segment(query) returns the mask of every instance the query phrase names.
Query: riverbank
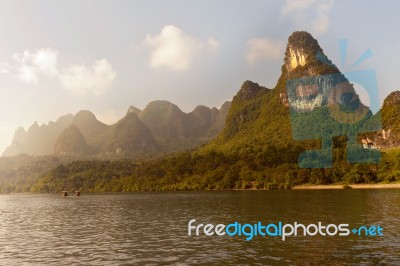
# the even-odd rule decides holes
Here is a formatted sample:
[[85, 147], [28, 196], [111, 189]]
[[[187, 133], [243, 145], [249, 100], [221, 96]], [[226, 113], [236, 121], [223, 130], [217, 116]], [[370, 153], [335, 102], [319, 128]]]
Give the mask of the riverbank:
[[311, 185], [305, 184], [296, 186], [291, 189], [344, 189], [348, 188], [355, 189], [393, 189], [395, 188], [400, 189], [400, 183], [379, 183], [375, 184], [349, 184], [347, 188], [345, 184], [340, 184], [320, 185]]

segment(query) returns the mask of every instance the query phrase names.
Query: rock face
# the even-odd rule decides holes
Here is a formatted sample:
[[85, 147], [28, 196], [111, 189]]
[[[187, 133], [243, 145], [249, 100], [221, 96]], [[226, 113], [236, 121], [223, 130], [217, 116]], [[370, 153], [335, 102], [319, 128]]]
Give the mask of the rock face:
[[230, 102], [226, 102], [220, 109], [199, 106], [189, 113], [184, 113], [175, 105], [166, 101], [153, 101], [143, 111], [133, 106], [129, 107], [125, 117], [113, 125], [107, 125], [97, 120], [94, 114], [87, 110], [79, 111], [75, 116], [71, 115], [63, 116], [55, 122], [50, 122], [46, 125], [39, 126], [36, 122], [26, 131], [21, 127], [16, 130], [12, 143], [4, 152], [2, 156], [12, 156], [21, 153], [26, 153], [32, 155], [46, 155], [55, 153], [61, 155], [117, 155], [123, 156], [153, 154], [159, 152], [179, 151], [193, 148], [212, 139], [221, 131], [224, 125], [226, 116], [230, 106]]
[[301, 50], [295, 48], [289, 47], [288, 60], [291, 63], [287, 65], [288, 72], [289, 71], [298, 67], [299, 66], [305, 66], [306, 62], [306, 56], [303, 49], [299, 49]]

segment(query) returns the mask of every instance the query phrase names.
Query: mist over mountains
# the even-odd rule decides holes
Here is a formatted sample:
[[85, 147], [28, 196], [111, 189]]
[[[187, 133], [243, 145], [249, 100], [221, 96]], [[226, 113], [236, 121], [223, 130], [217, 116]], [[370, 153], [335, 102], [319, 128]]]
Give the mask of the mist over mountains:
[[143, 111], [130, 105], [125, 116], [113, 125], [107, 125], [98, 120], [94, 114], [87, 110], [83, 110], [74, 115], [69, 114], [61, 117], [56, 121], [39, 126], [36, 122], [26, 130], [21, 127], [16, 130], [11, 145], [3, 152], [3, 156], [12, 156], [22, 153], [30, 155], [59, 155], [94, 156], [98, 155], [105, 156], [129, 156], [153, 154], [190, 149], [209, 141], [222, 130], [230, 105], [228, 101], [223, 104], [220, 109], [197, 106], [191, 113], [185, 113], [177, 106], [167, 101], [152, 101]]

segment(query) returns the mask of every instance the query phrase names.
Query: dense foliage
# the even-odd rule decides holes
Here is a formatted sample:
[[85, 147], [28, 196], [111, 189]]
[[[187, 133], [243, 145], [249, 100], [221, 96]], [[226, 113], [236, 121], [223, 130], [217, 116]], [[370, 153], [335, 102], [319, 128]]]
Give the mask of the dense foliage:
[[6, 157], [0, 158], [0, 193], [19, 192], [30, 192], [33, 186], [39, 179], [41, 177], [51, 169], [61, 164], [65, 164], [71, 162], [73, 158], [66, 157], [44, 156], [39, 156], [35, 157], [24, 154], [12, 157]]
[[[196, 152], [184, 152], [154, 160], [147, 160], [140, 162], [133, 162], [129, 160], [105, 161], [76, 161], [66, 164], [59, 165], [40, 178], [33, 186], [30, 182], [30, 191], [37, 192], [58, 192], [64, 190], [98, 191], [103, 192], [142, 191], [177, 190], [209, 190], [262, 188], [267, 189], [289, 189], [296, 185], [307, 183], [314, 184], [349, 183], [368, 183], [400, 181], [400, 150], [391, 150], [384, 153], [380, 164], [350, 164], [343, 162], [336, 162], [332, 168], [320, 169], [301, 169], [296, 165], [295, 147], [287, 147], [287, 150], [278, 150], [270, 146], [267, 151], [254, 152], [252, 156], [231, 155], [227, 156], [218, 152], [210, 152], [205, 156]], [[335, 152], [340, 155], [341, 147], [336, 147]], [[275, 154], [286, 154], [286, 159]]]

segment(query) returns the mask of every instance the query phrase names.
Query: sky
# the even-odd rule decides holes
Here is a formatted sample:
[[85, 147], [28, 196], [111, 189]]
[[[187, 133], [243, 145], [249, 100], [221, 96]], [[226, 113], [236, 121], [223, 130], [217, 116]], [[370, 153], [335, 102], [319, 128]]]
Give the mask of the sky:
[[[372, 69], [376, 72], [380, 104], [391, 91], [400, 90], [400, 77], [397, 72], [400, 59], [400, 35], [398, 31], [400, 2], [384, 0], [379, 1], [297, 0], [278, 1], [256, 0], [162, 0], [124, 1], [118, 0], [100, 1], [74, 0], [62, 1], [40, 0], [0, 0], [0, 151], [10, 144], [15, 130], [22, 125], [26, 129], [36, 121], [40, 124], [55, 120], [63, 115], [85, 109], [92, 111], [100, 121], [110, 124], [114, 123], [123, 116], [130, 105], [143, 109], [152, 100], [167, 100], [177, 104], [184, 112], [189, 112], [199, 105], [218, 107], [225, 101], [232, 98], [246, 79], [270, 88], [274, 87], [280, 74], [287, 39], [293, 31], [306, 30], [316, 38], [326, 54], [344, 73], [355, 70]], [[348, 47], [344, 64], [340, 58], [339, 39], [347, 39]], [[373, 55], [355, 67], [351, 65], [369, 48]]]

